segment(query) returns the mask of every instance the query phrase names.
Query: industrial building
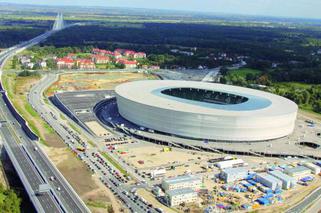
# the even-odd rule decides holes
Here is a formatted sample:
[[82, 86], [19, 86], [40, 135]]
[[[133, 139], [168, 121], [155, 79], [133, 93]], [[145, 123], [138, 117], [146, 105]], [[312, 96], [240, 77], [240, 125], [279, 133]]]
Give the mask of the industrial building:
[[271, 175], [267, 173], [257, 173], [255, 177], [256, 181], [267, 187], [272, 188], [270, 189], [274, 190], [278, 188], [282, 188], [282, 181]]
[[296, 180], [300, 180], [300, 179], [305, 177], [311, 175], [311, 170], [308, 168], [303, 166], [300, 166], [292, 168], [287, 168], [283, 171], [290, 176], [295, 178]]
[[180, 176], [163, 180], [162, 183], [162, 187], [164, 191], [170, 190], [181, 189], [186, 188], [199, 189], [202, 183], [202, 182], [201, 178], [194, 176], [190, 175], [186, 175], [184, 176]]
[[232, 159], [234, 160], [229, 160], [223, 161], [216, 163], [216, 166], [221, 169], [223, 169], [242, 166], [248, 165], [241, 159]]
[[158, 132], [186, 138], [222, 141], [234, 141], [238, 142], [247, 141], [261, 141], [279, 138], [286, 136], [292, 133], [294, 129], [298, 107], [295, 103], [285, 98], [269, 93], [257, 90], [247, 88], [228, 85], [190, 81], [159, 80], [137, 81], [121, 84], [115, 88], [118, 110], [121, 116], [127, 120], [141, 127], [154, 130]]
[[178, 189], [170, 190], [166, 192], [166, 197], [169, 204], [169, 206], [177, 206], [183, 203], [192, 203], [197, 201], [198, 197], [197, 192], [190, 188], [186, 188], [182, 189]]
[[229, 168], [222, 170], [220, 174], [220, 178], [226, 182], [227, 183], [228, 183], [244, 179], [246, 179], [248, 175], [248, 169], [243, 167], [238, 167], [240, 168]]
[[313, 174], [319, 174], [321, 172], [321, 168], [318, 166], [312, 163], [308, 162], [307, 162], [302, 165], [308, 168], [312, 171]]
[[273, 170], [275, 171], [268, 171], [268, 175], [269, 174], [282, 181], [282, 189], [286, 189], [286, 190], [294, 187], [295, 186], [297, 181], [292, 177], [289, 176], [278, 170]]

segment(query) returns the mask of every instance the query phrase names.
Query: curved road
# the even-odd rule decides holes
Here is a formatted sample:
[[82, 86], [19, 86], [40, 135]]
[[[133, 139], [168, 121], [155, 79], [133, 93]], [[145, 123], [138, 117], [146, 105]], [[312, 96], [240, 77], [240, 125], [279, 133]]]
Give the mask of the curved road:
[[[30, 140], [22, 130], [18, 123], [12, 115], [3, 100], [1, 99], [0, 105], [2, 112], [3, 121], [5, 125], [1, 127], [1, 131], [6, 147], [8, 147], [11, 155], [11, 160], [16, 163], [17, 170], [21, 171], [19, 174], [25, 184], [24, 184], [33, 203], [38, 210], [42, 208], [44, 212], [74, 212], [76, 213], [89, 212], [89, 210], [83, 202], [49, 159], [35, 142]], [[55, 25], [55, 29], [38, 36], [30, 41], [24, 42], [9, 49], [0, 54], [0, 76], [1, 76], [3, 66], [8, 59], [18, 53], [30, 47], [39, 43], [58, 31], [64, 28], [63, 24], [62, 15], [58, 15]], [[46, 191], [50, 191], [51, 198], [46, 198], [45, 194], [36, 195], [40, 184], [46, 184]], [[34, 167], [28, 168], [27, 161], [31, 161], [31, 163]], [[34, 179], [41, 175], [41, 179]], [[36, 171], [36, 173], [32, 173], [32, 171]], [[5, 91], [0, 92], [5, 93]]]

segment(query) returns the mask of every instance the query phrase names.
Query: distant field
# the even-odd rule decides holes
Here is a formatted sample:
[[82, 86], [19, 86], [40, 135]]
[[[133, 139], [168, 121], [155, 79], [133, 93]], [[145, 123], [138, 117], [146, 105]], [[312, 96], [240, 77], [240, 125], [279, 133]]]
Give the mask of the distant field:
[[250, 74], [257, 75], [261, 73], [261, 71], [259, 70], [247, 68], [240, 68], [242, 69], [233, 70], [229, 71], [228, 74], [230, 76], [240, 76], [245, 78], [246, 76], [246, 75]]
[[280, 82], [272, 84], [275, 85], [286, 88], [290, 87], [294, 87], [298, 89], [307, 89], [311, 87], [313, 85], [304, 83], [296, 82]]
[[59, 91], [67, 91], [88, 90], [93, 90], [112, 89], [119, 84], [124, 83], [129, 81], [146, 80], [151, 80], [159, 78], [154, 75], [141, 73], [125, 72], [109, 72], [93, 73], [87, 72], [89, 73], [70, 74], [66, 74], [60, 75], [59, 80], [46, 90], [46, 95], [49, 96], [53, 95], [54, 92]]

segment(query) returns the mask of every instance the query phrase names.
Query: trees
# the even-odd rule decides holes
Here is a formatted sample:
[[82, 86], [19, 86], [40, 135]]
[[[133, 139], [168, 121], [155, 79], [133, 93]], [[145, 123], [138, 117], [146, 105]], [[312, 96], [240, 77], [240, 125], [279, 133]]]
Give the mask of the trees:
[[0, 206], [1, 212], [6, 213], [20, 213], [20, 208], [21, 200], [13, 190], [8, 189], [4, 189], [3, 185], [1, 183], [0, 186], [0, 197], [3, 199], [0, 199]]
[[220, 71], [219, 71], [222, 76], [223, 74], [223, 76], [227, 74], [228, 72], [228, 70], [226, 66], [222, 66], [220, 69]]
[[313, 110], [316, 112], [321, 113], [321, 100], [319, 100], [315, 102], [313, 106]]
[[12, 69], [16, 69], [19, 61], [18, 62], [18, 57], [15, 55], [12, 59]]
[[25, 70], [21, 72], [17, 75], [20, 77], [24, 77], [35, 76], [39, 77], [40, 76], [39, 72], [35, 71], [31, 71]]

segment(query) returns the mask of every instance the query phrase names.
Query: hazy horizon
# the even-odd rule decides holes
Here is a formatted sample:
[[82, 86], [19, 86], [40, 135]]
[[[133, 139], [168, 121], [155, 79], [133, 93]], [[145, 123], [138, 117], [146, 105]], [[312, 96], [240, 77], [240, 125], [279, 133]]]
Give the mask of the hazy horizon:
[[26, 3], [25, 0], [6, 0], [4, 1], [0, 0], [0, 3], [25, 4], [36, 5], [61, 6], [97, 6], [110, 7], [131, 8], [154, 9], [171, 10], [190, 11], [210, 13], [241, 14], [242, 15], [269, 16], [280, 17], [303, 18], [309, 18], [320, 19], [321, 15], [319, 12], [319, 8], [321, 8], [321, 1], [313, 0], [282, 0], [281, 2], [278, 0], [203, 0], [202, 4], [195, 0], [156, 0], [152, 2], [147, 0], [91, 0], [93, 1], [76, 0], [72, 2], [65, 0], [44, 0], [40, 2], [36, 0], [30, 0]]

